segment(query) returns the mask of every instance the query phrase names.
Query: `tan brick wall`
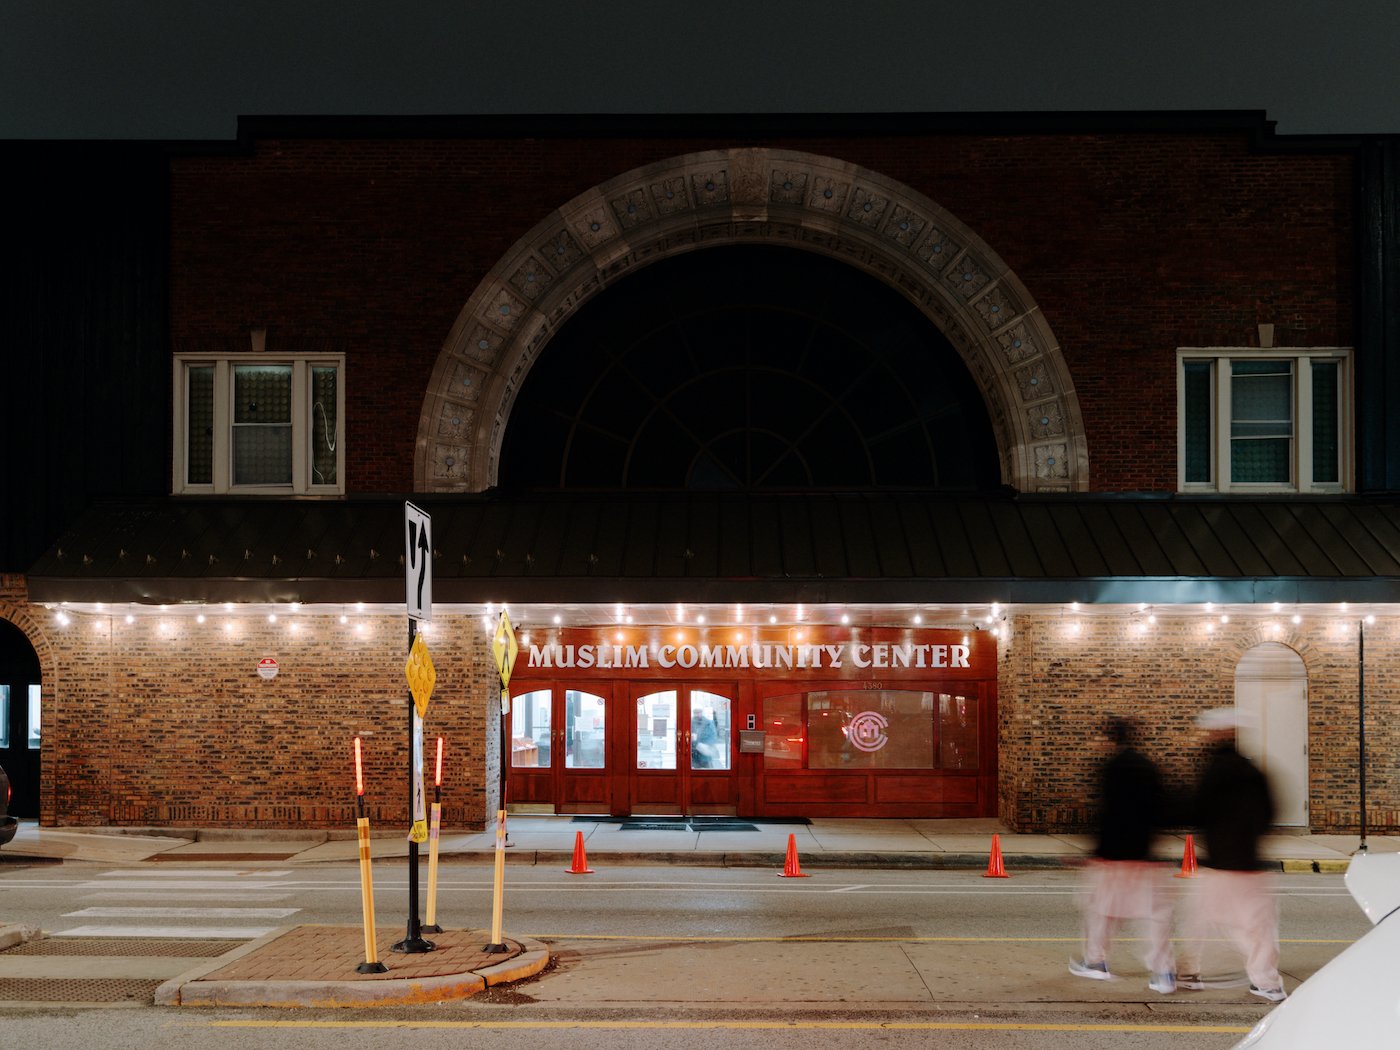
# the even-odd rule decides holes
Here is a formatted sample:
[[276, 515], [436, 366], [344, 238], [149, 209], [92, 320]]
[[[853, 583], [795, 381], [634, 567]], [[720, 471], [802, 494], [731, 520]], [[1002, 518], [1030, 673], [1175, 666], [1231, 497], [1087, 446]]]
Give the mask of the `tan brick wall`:
[[[1084, 828], [1093, 817], [1095, 772], [1104, 754], [1094, 740], [1107, 714], [1134, 716], [1141, 724], [1143, 749], [1160, 764], [1170, 788], [1179, 794], [1188, 791], [1200, 768], [1202, 742], [1192, 723], [1197, 712], [1233, 703], [1235, 667], [1246, 650], [1267, 640], [1288, 645], [1302, 656], [1308, 677], [1309, 811], [1313, 831], [1354, 832], [1360, 827], [1357, 767], [1358, 675], [1357, 618], [1343, 615], [1308, 616], [1296, 627], [1288, 615], [1250, 614], [1223, 624], [1203, 613], [1159, 614], [1156, 624], [1146, 625], [1144, 615], [1021, 614], [1008, 623], [1010, 635], [1001, 645], [999, 680], [1001, 731], [1001, 817], [1020, 831]], [[1367, 828], [1372, 831], [1400, 830], [1400, 649], [1400, 618], [1385, 618], [1366, 628]], [[1214, 632], [1206, 633], [1207, 620], [1215, 620]]]

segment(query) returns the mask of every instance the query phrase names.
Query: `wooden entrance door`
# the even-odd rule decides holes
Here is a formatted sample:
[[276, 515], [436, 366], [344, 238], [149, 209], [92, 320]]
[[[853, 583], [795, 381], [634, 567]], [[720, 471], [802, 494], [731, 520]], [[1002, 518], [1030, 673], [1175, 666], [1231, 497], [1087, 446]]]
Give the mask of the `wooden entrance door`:
[[737, 792], [734, 770], [736, 763], [733, 723], [738, 689], [727, 683], [694, 685], [669, 683], [635, 683], [630, 686], [631, 741], [628, 791], [631, 813], [700, 814], [731, 814], [736, 812]]
[[562, 683], [533, 683], [512, 698], [508, 803], [513, 804], [549, 804], [560, 813], [611, 813], [614, 741], [616, 721], [610, 683], [599, 682], [580, 688]]

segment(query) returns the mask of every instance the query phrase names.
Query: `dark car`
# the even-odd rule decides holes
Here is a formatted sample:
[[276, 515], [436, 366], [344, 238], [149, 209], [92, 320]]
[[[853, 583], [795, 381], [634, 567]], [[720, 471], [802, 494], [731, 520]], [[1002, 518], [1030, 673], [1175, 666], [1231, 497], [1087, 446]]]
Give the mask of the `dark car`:
[[11, 796], [11, 789], [9, 780], [3, 768], [0, 766], [0, 846], [12, 841], [18, 826], [17, 818], [8, 815], [8, 808]]

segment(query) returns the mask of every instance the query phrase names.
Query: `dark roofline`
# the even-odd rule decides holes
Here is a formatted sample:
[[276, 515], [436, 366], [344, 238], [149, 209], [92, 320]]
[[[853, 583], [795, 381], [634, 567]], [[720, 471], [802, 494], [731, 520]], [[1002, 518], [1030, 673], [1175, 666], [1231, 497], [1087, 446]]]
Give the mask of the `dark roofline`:
[[172, 154], [248, 153], [260, 139], [411, 139], [708, 138], [742, 142], [790, 138], [925, 137], [943, 135], [1202, 134], [1239, 132], [1248, 136], [1252, 148], [1267, 151], [1353, 151], [1365, 140], [1386, 136], [1350, 134], [1279, 135], [1265, 110], [1153, 110], [825, 113], [685, 113], [409, 115], [374, 114], [318, 115], [240, 115], [234, 140], [174, 141], [165, 144]]
[[[1400, 502], [1357, 497], [1033, 496], [865, 492], [776, 494], [628, 493], [413, 496], [434, 521], [434, 599], [439, 604], [627, 602], [869, 604], [942, 603], [1122, 604], [1400, 602]], [[341, 603], [403, 601], [402, 497], [338, 501], [167, 499], [102, 504], [89, 510], [27, 574], [32, 601]]]

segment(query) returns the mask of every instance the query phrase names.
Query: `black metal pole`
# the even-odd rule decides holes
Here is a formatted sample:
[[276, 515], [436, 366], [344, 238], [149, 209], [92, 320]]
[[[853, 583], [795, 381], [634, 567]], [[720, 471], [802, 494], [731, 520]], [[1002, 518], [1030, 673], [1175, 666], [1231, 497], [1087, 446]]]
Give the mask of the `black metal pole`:
[[[403, 953], [422, 953], [434, 950], [435, 945], [423, 938], [419, 908], [419, 844], [410, 837], [408, 851], [409, 915], [405, 939], [394, 944], [391, 950]], [[414, 818], [415, 791], [414, 778], [417, 774], [414, 765], [415, 720], [417, 713], [414, 700], [410, 692], [409, 703], [409, 789], [408, 802], [410, 823]], [[410, 616], [408, 628], [408, 648], [410, 653], [416, 637], [416, 621]]]
[[1367, 852], [1366, 835], [1367, 812], [1366, 806], [1365, 723], [1364, 650], [1364, 621], [1359, 621], [1358, 646], [1358, 750], [1360, 839], [1359, 852]]

